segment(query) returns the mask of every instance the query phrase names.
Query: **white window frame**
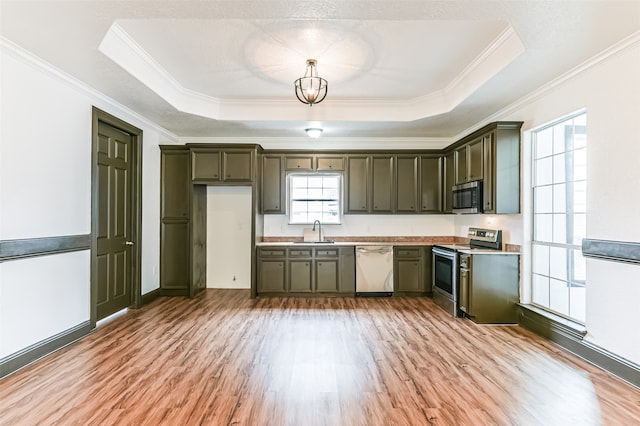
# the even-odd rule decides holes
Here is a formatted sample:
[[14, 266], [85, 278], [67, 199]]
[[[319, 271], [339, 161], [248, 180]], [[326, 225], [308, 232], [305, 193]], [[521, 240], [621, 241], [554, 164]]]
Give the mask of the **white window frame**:
[[[337, 202], [337, 221], [329, 221], [324, 217], [318, 218], [323, 225], [340, 225], [342, 220], [343, 186], [343, 176], [339, 173], [309, 173], [293, 173], [287, 174], [287, 194], [288, 220], [290, 225], [306, 225], [313, 224], [315, 219], [309, 219], [306, 221], [293, 221], [293, 210], [292, 205], [294, 201], [301, 201], [318, 202], [333, 201]], [[330, 198], [324, 197], [300, 199], [294, 199], [292, 195], [292, 180], [297, 177], [324, 178], [337, 178], [337, 198]]]
[[[573, 231], [573, 221], [580, 212], [576, 212], [571, 197], [573, 192], [567, 196], [570, 186], [577, 182], [584, 182], [586, 190], [586, 174], [583, 180], [575, 180], [574, 176], [559, 183], [552, 179], [551, 183], [537, 185], [536, 169], [538, 161], [572, 152], [571, 158], [574, 158], [576, 149], [566, 150], [559, 153], [554, 151], [548, 157], [536, 158], [537, 136], [544, 131], [584, 115], [586, 120], [586, 111], [582, 110], [532, 130], [531, 134], [531, 190], [531, 237], [530, 258], [531, 262], [530, 279], [531, 303], [535, 306], [583, 325], [585, 320], [584, 315], [580, 318], [571, 316], [571, 287], [582, 287], [586, 293], [586, 271], [584, 280], [576, 277], [576, 256], [581, 257], [581, 242], [572, 241]], [[536, 189], [548, 187], [553, 191], [557, 186], [563, 185], [567, 188], [564, 192], [566, 205], [565, 212], [566, 218], [563, 224], [566, 228], [565, 233], [568, 239], [564, 243], [554, 242], [553, 237], [549, 240], [537, 240], [536, 227], [541, 225], [537, 220], [536, 214], [543, 216], [540, 211], [536, 211]], [[547, 267], [552, 268], [551, 251], [561, 251], [566, 250], [566, 275], [565, 280], [554, 278], [550, 269], [547, 275], [541, 274], [536, 265], [536, 249], [543, 254], [545, 250], [549, 250], [549, 263]], [[556, 283], [563, 282], [567, 285], [567, 293], [568, 313], [557, 311], [552, 308], [551, 297], [551, 282], [552, 278]], [[536, 279], [549, 279], [549, 298], [547, 304], [537, 303], [536, 298]], [[557, 213], [562, 214], [562, 210], [557, 211], [552, 203], [550, 214], [552, 218]], [[586, 222], [586, 203], [585, 201], [584, 217]], [[584, 258], [580, 260], [584, 268]], [[586, 125], [584, 134], [587, 134]]]

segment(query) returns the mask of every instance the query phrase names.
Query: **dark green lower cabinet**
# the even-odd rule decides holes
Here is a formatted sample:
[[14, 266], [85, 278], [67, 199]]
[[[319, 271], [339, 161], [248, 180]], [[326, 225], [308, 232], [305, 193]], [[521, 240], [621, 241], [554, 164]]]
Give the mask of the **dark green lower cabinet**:
[[288, 260], [289, 282], [289, 291], [294, 293], [305, 292], [312, 292], [312, 274], [311, 276], [312, 268], [311, 269], [312, 259], [306, 260]]
[[260, 259], [258, 262], [258, 274], [260, 278], [258, 281], [258, 292], [267, 293], [283, 293], [286, 291], [285, 284], [285, 259], [277, 260], [268, 260]]
[[338, 292], [339, 275], [338, 274], [338, 259], [332, 260], [328, 259], [316, 260], [316, 269], [315, 267], [316, 275], [316, 292]]
[[395, 283], [394, 294], [399, 295], [427, 295], [431, 294], [431, 246], [396, 246], [394, 249], [394, 279]]
[[264, 247], [258, 247], [258, 263], [257, 292], [264, 295], [284, 293], [293, 294], [353, 294], [355, 290], [355, 250], [353, 246], [334, 246], [330, 248], [321, 248], [302, 245], [294, 248], [290, 246]]

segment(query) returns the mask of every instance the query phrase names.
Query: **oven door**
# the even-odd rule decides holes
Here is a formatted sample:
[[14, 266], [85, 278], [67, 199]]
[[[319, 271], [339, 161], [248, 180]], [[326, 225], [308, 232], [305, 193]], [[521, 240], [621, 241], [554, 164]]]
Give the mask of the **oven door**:
[[458, 256], [456, 251], [435, 247], [432, 250], [432, 256], [433, 298], [436, 303], [454, 315], [452, 316], [457, 316], [457, 296], [458, 290], [457, 286], [458, 272]]

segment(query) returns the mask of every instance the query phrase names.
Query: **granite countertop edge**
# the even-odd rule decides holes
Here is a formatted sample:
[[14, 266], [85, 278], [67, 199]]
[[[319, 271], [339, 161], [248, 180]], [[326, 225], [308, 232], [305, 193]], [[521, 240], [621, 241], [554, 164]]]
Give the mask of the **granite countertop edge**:
[[[304, 242], [302, 237], [264, 237], [262, 241], [255, 242], [257, 247], [293, 246], [294, 247], [303, 246], [324, 247], [339, 246], [382, 245], [405, 246], [468, 244], [468, 239], [463, 237], [449, 236], [404, 236], [364, 237], [360, 236], [348, 237], [334, 237], [328, 236], [324, 238], [334, 243], [324, 243]], [[522, 248], [518, 245], [505, 243], [502, 251], [490, 250], [474, 250], [473, 254], [482, 254], [489, 253], [520, 254]], [[471, 251], [462, 249], [461, 252], [469, 252]]]

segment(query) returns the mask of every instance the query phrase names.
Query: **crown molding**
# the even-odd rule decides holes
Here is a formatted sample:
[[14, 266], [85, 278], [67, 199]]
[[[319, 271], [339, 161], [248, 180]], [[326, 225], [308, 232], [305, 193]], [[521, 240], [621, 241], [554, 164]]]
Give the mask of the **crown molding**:
[[96, 90], [87, 84], [54, 66], [4, 37], [0, 36], [0, 49], [5, 53], [35, 70], [41, 72], [72, 89], [90, 98], [91, 102], [97, 107], [113, 114], [114, 112], [127, 120], [135, 121], [137, 126], [143, 124], [170, 139], [177, 140], [178, 136], [143, 116]]
[[640, 42], [640, 31], [638, 31], [610, 46], [591, 58], [578, 65], [555, 79], [548, 82], [542, 86], [517, 100], [509, 105], [486, 118], [472, 127], [460, 132], [454, 139], [459, 139], [475, 130], [495, 121], [499, 121], [505, 117], [516, 113], [528, 104], [535, 102], [568, 81], [593, 68], [598, 65], [607, 61], [624, 52], [628, 49], [636, 47]]
[[350, 100], [328, 99], [312, 108], [300, 108], [300, 103], [295, 99], [226, 99], [214, 97], [185, 88], [128, 34], [118, 23], [114, 21], [98, 47], [101, 52], [152, 90], [179, 111], [217, 120], [238, 121], [387, 121], [408, 122], [449, 112], [526, 50], [513, 28], [509, 26], [494, 40], [444, 88], [424, 95], [406, 99], [392, 100], [379, 99], [361, 100]]
[[306, 137], [299, 137], [280, 138], [270, 137], [179, 137], [179, 144], [204, 144], [208, 143], [227, 144], [258, 144], [265, 149], [300, 149], [306, 145], [313, 150], [377, 149], [422, 150], [440, 150], [456, 141], [449, 138], [373, 138], [359, 137], [333, 138], [324, 136], [317, 139]]

